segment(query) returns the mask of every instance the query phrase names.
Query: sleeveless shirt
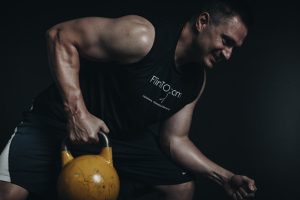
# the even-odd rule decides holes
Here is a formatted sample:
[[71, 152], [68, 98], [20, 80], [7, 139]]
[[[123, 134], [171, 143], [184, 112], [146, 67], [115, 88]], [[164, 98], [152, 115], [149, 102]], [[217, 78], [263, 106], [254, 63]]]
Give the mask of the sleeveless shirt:
[[[119, 65], [115, 63], [102, 63], [89, 61], [81, 58], [80, 65], [80, 85], [86, 106], [90, 113], [100, 118], [106, 123], [110, 130], [110, 135], [115, 136], [125, 136], [137, 134], [147, 126], [166, 119], [194, 100], [198, 95], [204, 80], [204, 70], [201, 66], [194, 64], [183, 66], [180, 72], [176, 69], [175, 62], [175, 49], [184, 24], [166, 20], [151, 21], [155, 29], [155, 37], [153, 45], [151, 49], [146, 56], [136, 63], [123, 65]], [[30, 112], [47, 116], [63, 123], [67, 121], [64, 113], [62, 101], [58, 90], [54, 83], [52, 85], [38, 95], [33, 102], [33, 108]]]

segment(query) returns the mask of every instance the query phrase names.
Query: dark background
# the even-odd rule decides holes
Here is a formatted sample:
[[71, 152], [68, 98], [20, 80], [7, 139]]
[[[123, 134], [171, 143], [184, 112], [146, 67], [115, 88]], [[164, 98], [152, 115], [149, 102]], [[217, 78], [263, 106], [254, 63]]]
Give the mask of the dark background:
[[[244, 46], [235, 52], [233, 57], [229, 64], [220, 66], [208, 72], [208, 80], [205, 92], [197, 107], [191, 133], [191, 137], [202, 151], [215, 162], [236, 173], [245, 174], [255, 179], [258, 187], [257, 199], [299, 199], [300, 157], [300, 98], [299, 23], [299, 11], [294, 1], [276, 2], [254, 0], [251, 5], [254, 11], [255, 25]], [[21, 119], [21, 112], [31, 104], [31, 99], [51, 82], [51, 78], [48, 68], [46, 50], [45, 31], [52, 26], [65, 20], [87, 16], [119, 16], [125, 14], [148, 14], [153, 13], [160, 15], [170, 14], [176, 16], [185, 15], [189, 13], [182, 9], [194, 7], [191, 0], [179, 3], [166, 3], [160, 4], [147, 1], [121, 3], [117, 1], [105, 1], [89, 3], [85, 1], [77, 4], [62, 5], [58, 3], [49, 2], [38, 5], [18, 4], [3, 7], [1, 14], [1, 40], [0, 89], [1, 93], [0, 104], [0, 145], [2, 149], [12, 133], [14, 128]], [[228, 199], [220, 187], [199, 176], [197, 183], [196, 199]]]

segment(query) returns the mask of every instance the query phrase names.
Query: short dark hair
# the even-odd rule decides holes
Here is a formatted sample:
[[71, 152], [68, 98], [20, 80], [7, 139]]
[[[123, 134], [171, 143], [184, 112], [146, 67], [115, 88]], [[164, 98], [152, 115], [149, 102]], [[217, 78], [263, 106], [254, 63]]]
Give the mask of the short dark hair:
[[199, 2], [197, 6], [198, 11], [196, 12], [199, 14], [194, 15], [194, 21], [200, 13], [206, 12], [210, 14], [211, 19], [213, 24], [219, 24], [222, 20], [235, 16], [239, 16], [248, 29], [252, 27], [253, 22], [251, 10], [249, 5], [247, 1], [245, 0], [199, 0]]

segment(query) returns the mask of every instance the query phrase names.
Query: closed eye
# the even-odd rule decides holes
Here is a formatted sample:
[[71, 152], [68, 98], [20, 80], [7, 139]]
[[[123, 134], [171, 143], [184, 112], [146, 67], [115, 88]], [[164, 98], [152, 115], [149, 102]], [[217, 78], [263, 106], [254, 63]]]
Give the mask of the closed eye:
[[230, 37], [226, 35], [223, 34], [222, 37], [222, 41], [223, 45], [230, 47], [232, 47], [236, 46], [236, 42]]

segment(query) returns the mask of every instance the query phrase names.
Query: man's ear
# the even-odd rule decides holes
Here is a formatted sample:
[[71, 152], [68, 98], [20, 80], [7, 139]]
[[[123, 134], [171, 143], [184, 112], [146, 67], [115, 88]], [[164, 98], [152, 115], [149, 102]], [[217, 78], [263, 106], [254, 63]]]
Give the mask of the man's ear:
[[198, 32], [202, 32], [203, 30], [204, 29], [209, 25], [210, 21], [210, 17], [209, 13], [205, 12], [202, 13], [198, 16], [196, 20], [195, 27]]

